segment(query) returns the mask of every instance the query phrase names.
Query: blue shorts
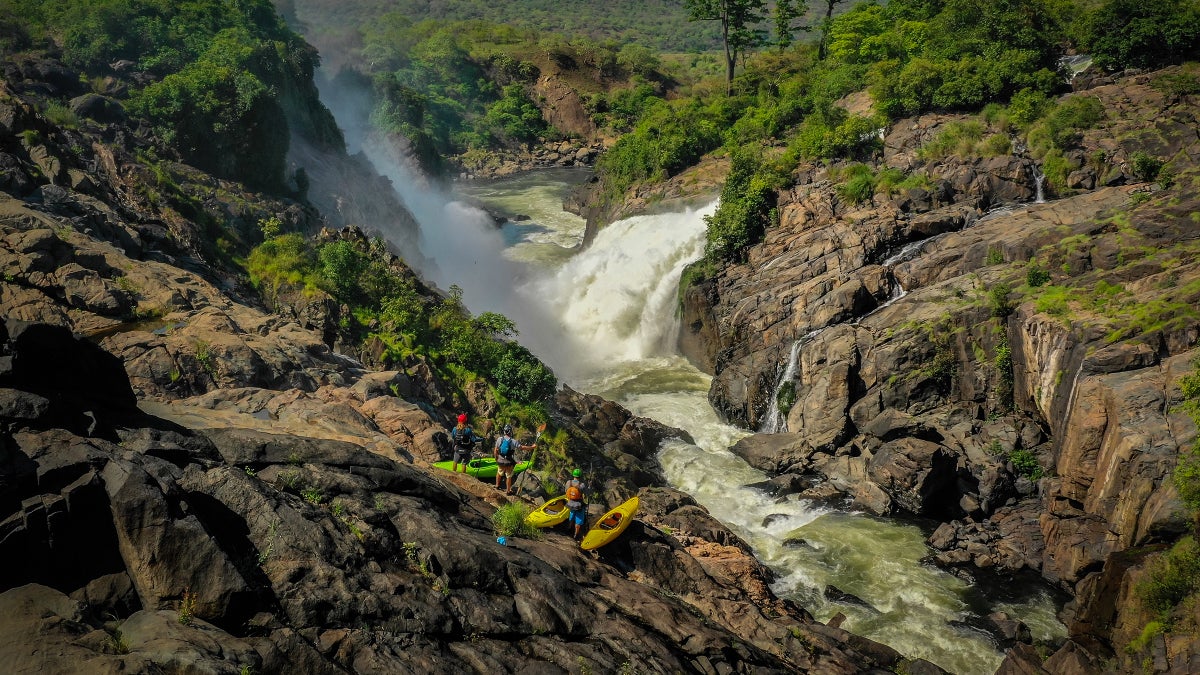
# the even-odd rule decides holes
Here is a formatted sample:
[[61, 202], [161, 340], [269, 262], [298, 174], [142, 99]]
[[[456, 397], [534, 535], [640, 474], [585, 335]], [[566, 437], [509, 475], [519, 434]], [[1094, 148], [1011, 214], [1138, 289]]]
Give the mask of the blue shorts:
[[587, 511], [586, 506], [577, 510], [570, 511], [569, 522], [578, 526], [583, 526], [585, 523]]

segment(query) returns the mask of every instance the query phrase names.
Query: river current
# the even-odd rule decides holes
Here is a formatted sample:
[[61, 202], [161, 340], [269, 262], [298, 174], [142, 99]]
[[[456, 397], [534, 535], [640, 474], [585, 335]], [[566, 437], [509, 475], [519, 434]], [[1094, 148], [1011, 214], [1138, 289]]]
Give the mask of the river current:
[[[731, 445], [749, 432], [721, 423], [706, 398], [710, 379], [677, 353], [676, 287], [682, 268], [703, 253], [705, 217], [716, 205], [621, 220], [602, 229], [591, 246], [579, 251], [584, 222], [560, 208], [563, 194], [586, 173], [557, 170], [459, 186], [459, 194], [496, 212], [529, 217], [507, 222], [496, 231], [455, 235], [487, 241], [503, 264], [473, 267], [471, 273], [456, 279], [436, 251], [433, 255], [447, 276], [464, 288], [464, 298], [472, 312], [502, 311], [518, 322], [522, 339], [572, 387], [613, 399], [636, 413], [688, 431], [697, 444], [668, 440], [659, 451], [670, 484], [694, 497], [753, 547], [756, 556], [773, 570], [775, 593], [795, 600], [823, 622], [840, 612], [847, 616], [843, 628], [891, 646], [910, 657], [927, 659], [950, 671], [967, 675], [993, 673], [1004, 657], [990, 636], [974, 626], [986, 614], [1000, 610], [1028, 624], [1036, 640], [1061, 640], [1065, 635], [1052, 594], [1038, 587], [982, 589], [921, 561], [931, 553], [920, 525], [815, 505], [792, 497], [777, 499], [752, 486], [768, 478], [729, 451]], [[439, 218], [420, 217], [423, 239], [441, 242], [445, 235], [427, 231], [471, 209], [451, 202]], [[863, 602], [828, 601], [824, 590], [831, 585]], [[475, 228], [493, 227], [481, 218], [471, 218]]]

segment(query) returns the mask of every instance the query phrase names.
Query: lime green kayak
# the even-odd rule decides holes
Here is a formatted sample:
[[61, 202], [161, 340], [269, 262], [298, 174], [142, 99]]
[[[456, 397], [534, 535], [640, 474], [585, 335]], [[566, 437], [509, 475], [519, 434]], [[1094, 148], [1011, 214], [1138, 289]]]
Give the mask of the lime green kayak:
[[535, 527], [542, 528], [555, 526], [565, 521], [570, 513], [566, 505], [567, 499], [564, 495], [547, 501], [525, 518], [525, 522]]
[[635, 496], [606, 513], [588, 532], [581, 543], [580, 548], [584, 550], [590, 550], [598, 548], [612, 542], [628, 527], [637, 511], [639, 504], [639, 499]]
[[[494, 479], [498, 472], [496, 460], [492, 457], [469, 459], [465, 464], [465, 474], [471, 476], [482, 479]], [[451, 460], [433, 463], [434, 467], [449, 471], [453, 470], [454, 462]], [[517, 463], [514, 468], [514, 474], [518, 474], [528, 468], [529, 461]], [[464, 472], [464, 463], [459, 463], [459, 472]]]

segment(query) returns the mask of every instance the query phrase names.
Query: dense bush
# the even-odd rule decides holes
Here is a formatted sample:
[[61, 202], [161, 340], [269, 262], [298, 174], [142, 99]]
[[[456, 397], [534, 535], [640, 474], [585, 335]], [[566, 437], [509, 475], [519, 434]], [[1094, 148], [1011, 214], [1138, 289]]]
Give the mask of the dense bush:
[[547, 126], [540, 111], [529, 98], [521, 85], [513, 84], [504, 88], [502, 97], [488, 108], [483, 119], [493, 137], [509, 142], [530, 143], [546, 130]]
[[1187, 597], [1200, 591], [1200, 547], [1193, 537], [1185, 537], [1176, 543], [1174, 547], [1153, 563], [1145, 579], [1137, 585], [1136, 592], [1147, 608], [1164, 618]]
[[[311, 91], [311, 76], [316, 60], [315, 53], [285, 26], [268, 0], [244, 0], [234, 3], [211, 0], [124, 0], [43, 2], [13, 0], [3, 9], [18, 14], [29, 32], [55, 37], [62, 44], [64, 61], [86, 73], [108, 72], [112, 62], [125, 59], [135, 62], [137, 70], [162, 78], [131, 96], [129, 109], [148, 118], [158, 135], [181, 152], [187, 161], [221, 176], [238, 179], [260, 188], [281, 188], [289, 135], [280, 92]], [[318, 124], [311, 110], [306, 112], [310, 126]], [[314, 95], [308, 103], [319, 108]]]
[[558, 381], [552, 372], [524, 347], [511, 340], [518, 334], [514, 322], [501, 314], [487, 311], [473, 318], [462, 304], [462, 290], [452, 286], [449, 296], [439, 299], [420, 290], [416, 278], [401, 268], [393, 267], [385, 247], [378, 241], [366, 245], [343, 239], [314, 245], [298, 234], [292, 233], [270, 237], [251, 252], [246, 264], [253, 283], [272, 294], [285, 285], [299, 285], [313, 292], [320, 288], [332, 294], [339, 302], [350, 306], [355, 321], [343, 327], [363, 339], [375, 337], [388, 347], [383, 360], [401, 360], [411, 354], [421, 354], [444, 369], [443, 377], [460, 384], [479, 376], [492, 383], [497, 393], [507, 401], [519, 405], [538, 403], [553, 394]]
[[702, 156], [720, 146], [722, 140], [721, 129], [730, 122], [721, 100], [705, 107], [694, 99], [683, 103], [659, 101], [651, 105], [632, 132], [623, 136], [600, 160], [599, 167], [605, 174], [611, 191], [620, 193], [637, 182], [648, 180], [663, 180], [693, 164]]
[[1082, 14], [1079, 35], [1082, 48], [1092, 55], [1097, 66], [1113, 70], [1133, 67], [1152, 68], [1196, 58], [1200, 53], [1200, 4], [1194, 0], [1104, 0], [1093, 11]]
[[777, 191], [787, 176], [771, 165], [763, 162], [759, 154], [748, 148], [740, 148], [732, 153], [730, 169], [723, 187], [718, 208], [714, 214], [705, 217], [707, 228], [706, 257], [710, 260], [741, 261], [748, 247], [759, 241], [764, 231], [777, 217], [774, 209]]

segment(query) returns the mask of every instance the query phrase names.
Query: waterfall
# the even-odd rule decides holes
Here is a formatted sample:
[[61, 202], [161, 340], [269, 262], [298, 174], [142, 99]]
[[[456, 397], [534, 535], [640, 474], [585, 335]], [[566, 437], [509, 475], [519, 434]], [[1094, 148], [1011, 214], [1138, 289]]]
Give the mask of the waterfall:
[[779, 433], [788, 431], [787, 425], [786, 414], [782, 413], [779, 407], [779, 402], [780, 395], [786, 383], [793, 382], [795, 378], [799, 355], [805, 340], [801, 339], [794, 342], [790, 350], [789, 358], [783, 371], [775, 386], [770, 399], [768, 408], [762, 419], [759, 430], [760, 433]]
[[584, 374], [612, 366], [614, 362], [627, 362], [675, 353], [678, 324], [676, 308], [678, 283], [685, 266], [703, 255], [706, 226], [704, 216], [715, 212], [716, 201], [701, 208], [666, 214], [636, 216], [613, 223], [601, 230], [591, 245], [563, 265], [553, 276], [531, 281], [520, 288], [520, 294], [531, 303], [552, 303], [558, 326], [540, 326], [537, 330], [556, 334], [540, 355], [563, 373]]
[[1045, 176], [1041, 169], [1035, 165], [1035, 176], [1034, 174], [1036, 191], [1035, 203], [1040, 204], [1045, 203], [1045, 200], [1043, 188]]
[[924, 245], [930, 241], [934, 237], [929, 237], [918, 241], [910, 242], [903, 246], [900, 250], [883, 261], [882, 266], [888, 267], [911, 259], [917, 256]]

